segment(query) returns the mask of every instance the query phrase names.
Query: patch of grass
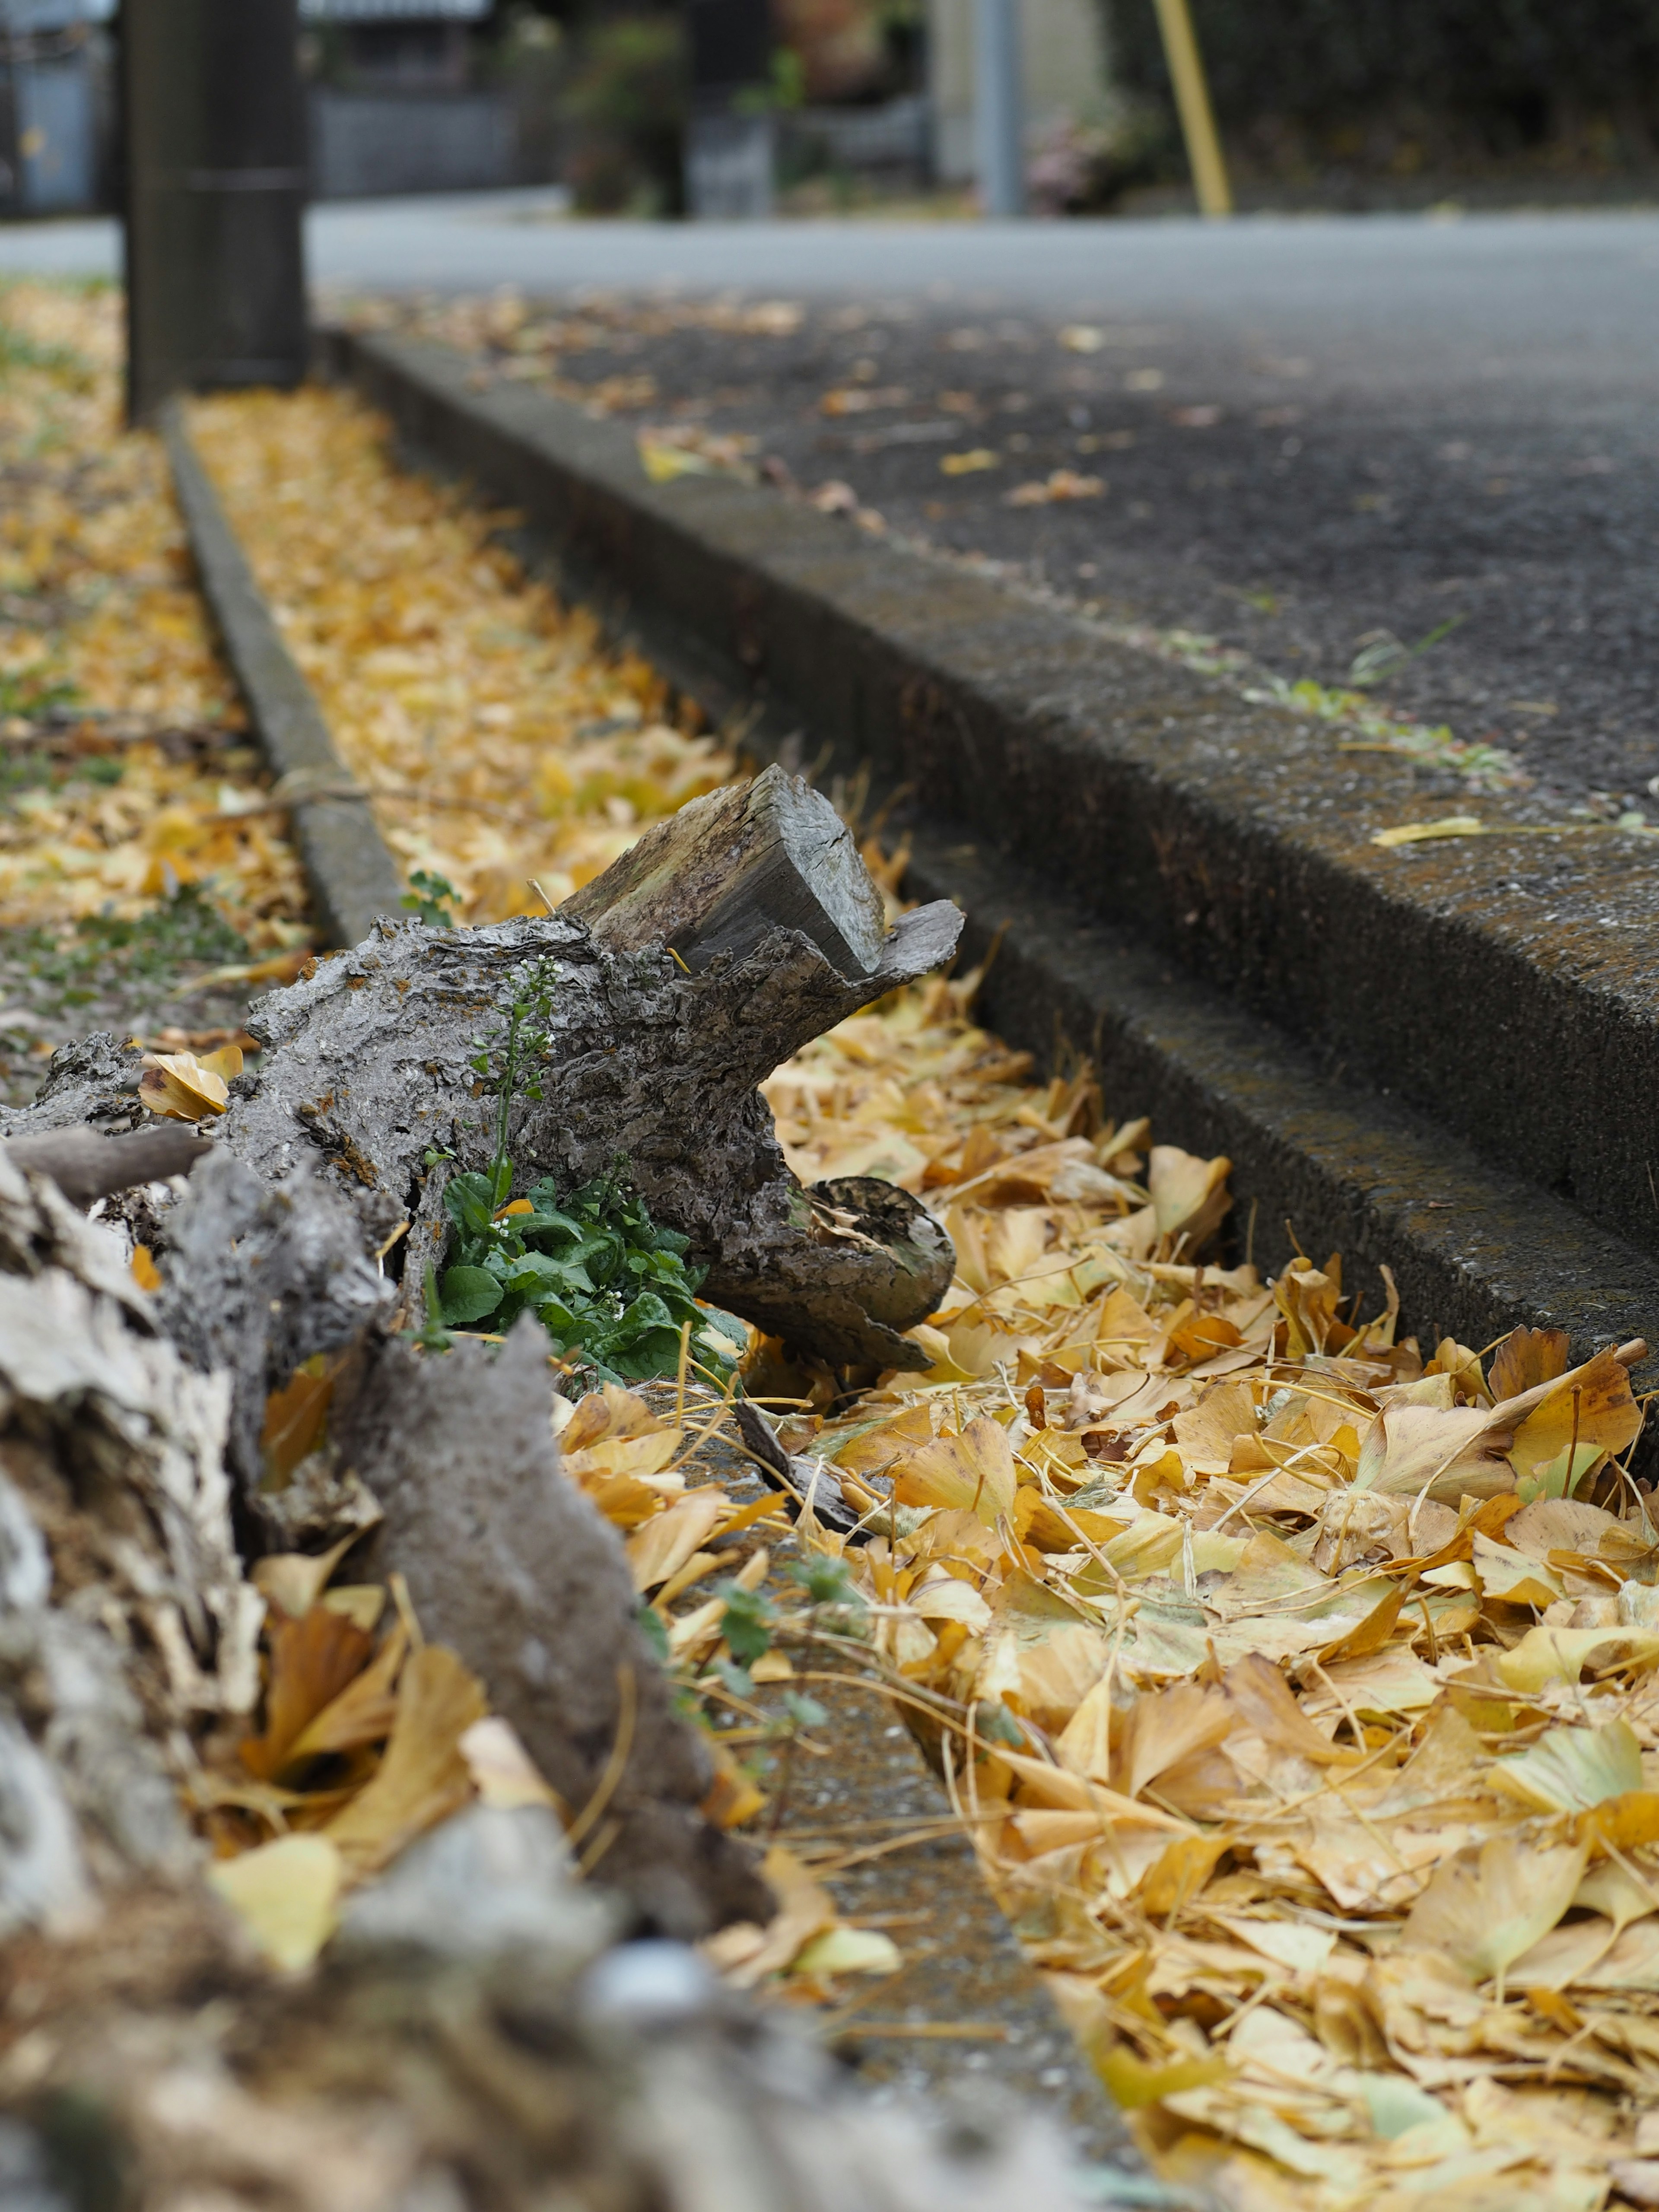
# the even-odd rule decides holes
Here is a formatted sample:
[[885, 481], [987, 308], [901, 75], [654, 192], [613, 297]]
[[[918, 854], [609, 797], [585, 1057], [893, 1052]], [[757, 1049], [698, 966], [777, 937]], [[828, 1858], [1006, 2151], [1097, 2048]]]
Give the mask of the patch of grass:
[[166, 903], [134, 920], [98, 915], [82, 918], [66, 937], [38, 927], [10, 933], [8, 964], [23, 968], [53, 988], [65, 1004], [86, 1004], [93, 996], [142, 984], [160, 985], [186, 967], [228, 964], [247, 957], [246, 944], [193, 885], [185, 885]]
[[684, 1261], [690, 1239], [653, 1222], [643, 1200], [617, 1175], [596, 1179], [562, 1197], [552, 1180], [538, 1181], [514, 1211], [499, 1210], [495, 1174], [455, 1176], [445, 1190], [445, 1204], [456, 1230], [454, 1261], [442, 1277], [441, 1292], [446, 1324], [486, 1322], [492, 1333], [505, 1334], [525, 1310], [535, 1312], [561, 1356], [574, 1358], [604, 1379], [620, 1382], [672, 1376], [678, 1369], [683, 1329], [690, 1325], [692, 1358], [723, 1378], [748, 1340], [741, 1325], [696, 1302], [702, 1273]]
[[33, 673], [15, 674], [0, 672], [0, 716], [15, 716], [32, 720], [54, 709], [76, 706], [81, 696], [76, 685], [62, 679], [48, 679]]
[[32, 370], [67, 377], [77, 382], [89, 382], [95, 373], [92, 362], [72, 348], [42, 343], [0, 319], [0, 376], [17, 370]]
[[15, 751], [9, 749], [0, 753], [0, 810], [11, 811], [15, 797], [21, 792], [51, 785], [56, 779], [55, 765], [48, 756], [37, 750]]

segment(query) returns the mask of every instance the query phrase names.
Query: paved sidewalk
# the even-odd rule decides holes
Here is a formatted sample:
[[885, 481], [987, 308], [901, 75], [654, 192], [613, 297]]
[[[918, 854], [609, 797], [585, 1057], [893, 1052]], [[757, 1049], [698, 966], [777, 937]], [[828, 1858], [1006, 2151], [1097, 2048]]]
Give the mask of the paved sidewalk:
[[[651, 374], [662, 402], [707, 400], [722, 385], [747, 386], [705, 419], [757, 436], [810, 483], [839, 477], [896, 526], [951, 547], [1009, 558], [1114, 614], [1195, 629], [1252, 651], [1279, 674], [1340, 684], [1378, 630], [1413, 646], [1448, 622], [1457, 627], [1389, 687], [1401, 709], [1515, 750], [1548, 806], [1605, 792], [1608, 811], [1655, 805], [1645, 787], [1659, 772], [1655, 517], [1659, 498], [1659, 215], [1483, 216], [1451, 222], [1407, 216], [1020, 224], [780, 223], [737, 227], [571, 222], [544, 193], [323, 206], [310, 216], [313, 271], [325, 290], [478, 290], [510, 284], [534, 295], [735, 289], [818, 304], [799, 340], [750, 345], [750, 365], [679, 339], [589, 355], [565, 372], [596, 381], [623, 367]], [[0, 229], [0, 270], [114, 270], [114, 225], [66, 223]], [[1021, 510], [1003, 504], [1010, 488], [1062, 466], [1107, 479], [1101, 500]], [[905, 404], [839, 421], [817, 412], [823, 395], [866, 359]], [[953, 478], [940, 474], [939, 393], [973, 394], [958, 449], [994, 448], [998, 467]], [[1066, 354], [1055, 333], [1079, 323], [1103, 334], [1093, 355]], [[864, 331], [832, 326], [833, 307], [854, 300], [872, 311]]]

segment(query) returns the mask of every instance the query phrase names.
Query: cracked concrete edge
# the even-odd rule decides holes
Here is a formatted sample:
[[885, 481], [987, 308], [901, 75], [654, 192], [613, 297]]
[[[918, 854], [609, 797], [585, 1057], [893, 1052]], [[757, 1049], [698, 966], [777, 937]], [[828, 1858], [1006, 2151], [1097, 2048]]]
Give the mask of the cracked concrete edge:
[[[164, 408], [160, 426], [199, 583], [249, 714], [252, 732], [276, 778], [302, 775], [345, 787], [353, 781], [337, 756], [317, 701], [282, 636], [188, 434], [182, 405], [176, 398]], [[351, 947], [367, 938], [378, 915], [398, 915], [404, 885], [400, 872], [380, 834], [366, 795], [296, 797], [290, 809], [291, 835], [301, 862], [318, 921], [331, 947]]]
[[[847, 769], [867, 762], [882, 784], [920, 789], [927, 808], [1147, 945], [1358, 1081], [1431, 1115], [1492, 1162], [1659, 1253], [1659, 1147], [1642, 1103], [1659, 1090], [1659, 975], [1644, 951], [1659, 921], [1659, 875], [1640, 841], [1608, 833], [1523, 844], [1528, 868], [1552, 867], [1552, 911], [1493, 862], [1488, 841], [1445, 841], [1386, 853], [1369, 842], [1373, 829], [1471, 802], [1425, 790], [1400, 757], [1342, 750], [1322, 722], [1250, 700], [1003, 584], [871, 538], [769, 490], [725, 476], [647, 482], [629, 431], [522, 385], [491, 386], [461, 356], [428, 343], [334, 331], [322, 335], [320, 362], [384, 407], [415, 451], [520, 509], [568, 590], [590, 601], [616, 634], [641, 635], [656, 659], [696, 671], [692, 689], [766, 702], [774, 729], [806, 721]], [[1495, 794], [1478, 810], [1498, 827], [1525, 827], [1525, 803]]]

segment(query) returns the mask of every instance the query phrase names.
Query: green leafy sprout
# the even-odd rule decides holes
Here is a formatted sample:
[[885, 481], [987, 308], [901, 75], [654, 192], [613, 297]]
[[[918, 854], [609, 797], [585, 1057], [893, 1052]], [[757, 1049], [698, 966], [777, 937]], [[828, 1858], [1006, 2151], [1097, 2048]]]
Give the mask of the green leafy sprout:
[[509, 1208], [514, 1170], [507, 1143], [516, 1099], [540, 1100], [556, 978], [555, 963], [544, 958], [519, 969], [502, 1024], [473, 1043], [470, 1065], [495, 1104], [494, 1142], [489, 1169], [455, 1175], [445, 1188], [444, 1203], [453, 1226], [450, 1261], [439, 1285], [439, 1322], [447, 1328], [487, 1322], [492, 1333], [504, 1334], [526, 1310], [537, 1316], [559, 1355], [615, 1383], [673, 1376], [688, 1331], [690, 1358], [723, 1382], [731, 1376], [748, 1339], [741, 1323], [696, 1301], [702, 1271], [686, 1266], [687, 1237], [654, 1223], [643, 1200], [631, 1189], [621, 1160], [607, 1174], [563, 1194], [552, 1178], [540, 1178]]
[[455, 913], [460, 903], [461, 895], [445, 876], [432, 871], [422, 869], [413, 871], [410, 878], [410, 890], [400, 899], [403, 908], [414, 913], [422, 924], [435, 928], [452, 929], [455, 927]]

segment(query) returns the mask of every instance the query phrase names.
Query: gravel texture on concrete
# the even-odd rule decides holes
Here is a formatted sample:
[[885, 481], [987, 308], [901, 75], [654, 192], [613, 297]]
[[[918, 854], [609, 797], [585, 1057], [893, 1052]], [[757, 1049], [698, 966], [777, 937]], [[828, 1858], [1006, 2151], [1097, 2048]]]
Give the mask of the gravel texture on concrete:
[[[1653, 435], [1653, 355], [1622, 328], [1553, 329], [1540, 310], [1528, 345], [1511, 313], [1496, 314], [1489, 346], [1420, 300], [1401, 301], [1401, 331], [1384, 335], [1336, 306], [1326, 331], [1265, 290], [1255, 313], [1233, 298], [1150, 313], [1100, 304], [1101, 285], [1069, 311], [988, 292], [939, 301], [871, 297], [810, 302], [798, 332], [782, 337], [680, 328], [657, 336], [626, 328], [559, 363], [572, 385], [649, 378], [625, 418], [751, 437], [808, 491], [840, 480], [894, 530], [954, 552], [981, 554], [1114, 618], [1199, 631], [1247, 652], [1279, 676], [1340, 685], [1382, 632], [1409, 647], [1455, 623], [1372, 695], [1404, 714], [1513, 750], [1540, 798], [1651, 807], [1659, 750], [1655, 684], [1659, 441]], [[1007, 495], [1060, 469], [1103, 480], [1099, 495], [1019, 507]], [[995, 455], [994, 465], [951, 475], [941, 465], [975, 451]], [[826, 414], [825, 394], [854, 392], [856, 412]]]

